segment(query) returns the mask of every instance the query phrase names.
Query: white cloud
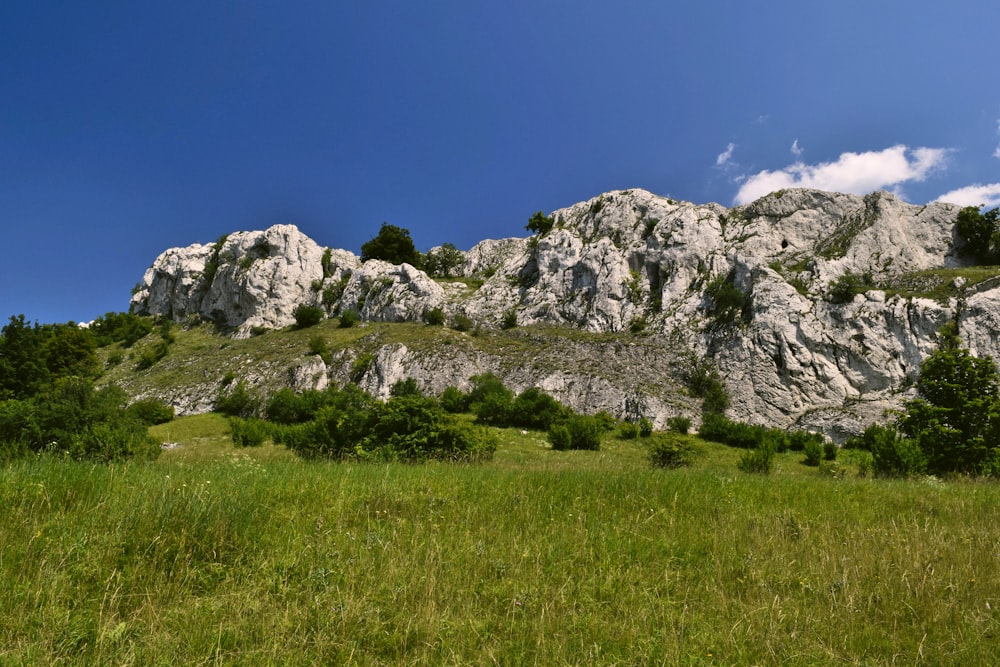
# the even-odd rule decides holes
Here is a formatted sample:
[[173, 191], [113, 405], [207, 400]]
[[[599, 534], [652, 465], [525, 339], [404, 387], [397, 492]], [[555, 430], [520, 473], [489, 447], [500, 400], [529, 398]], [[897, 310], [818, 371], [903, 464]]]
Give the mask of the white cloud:
[[716, 161], [716, 166], [723, 167], [730, 163], [736, 145], [732, 142], [728, 144], [728, 145], [725, 151], [717, 156]]
[[995, 207], [1000, 206], [1000, 183], [981, 185], [977, 184], [957, 189], [940, 196], [936, 201], [946, 202], [966, 206], [984, 206]]
[[843, 153], [836, 161], [811, 165], [799, 161], [780, 170], [774, 171], [765, 170], [748, 177], [739, 189], [735, 198], [736, 204], [744, 204], [779, 189], [799, 187], [862, 194], [893, 186], [899, 193], [899, 185], [908, 181], [923, 181], [931, 171], [943, 166], [949, 153], [948, 149], [932, 148], [920, 148], [910, 149], [902, 144], [882, 150], [862, 153]]
[[791, 153], [797, 158], [800, 158], [804, 151], [799, 145], [797, 139], [795, 139], [790, 149]]

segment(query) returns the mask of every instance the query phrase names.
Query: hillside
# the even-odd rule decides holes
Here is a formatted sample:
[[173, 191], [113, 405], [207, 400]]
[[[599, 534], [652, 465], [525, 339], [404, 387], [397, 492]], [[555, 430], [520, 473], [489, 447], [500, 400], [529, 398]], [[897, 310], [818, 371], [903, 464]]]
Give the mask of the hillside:
[[[484, 241], [463, 254], [456, 278], [435, 278], [409, 264], [395, 265], [320, 246], [290, 225], [230, 234], [213, 244], [168, 249], [155, 260], [132, 297], [133, 313], [166, 316], [185, 327], [169, 355], [148, 370], [134, 373], [131, 363], [118, 366], [108, 375], [135, 394], [173, 401], [181, 414], [209, 410], [223, 380], [242, 379], [264, 391], [280, 386], [309, 387], [352, 381], [383, 397], [394, 381], [413, 376], [427, 393], [465, 385], [471, 375], [492, 370], [515, 390], [538, 385], [578, 410], [606, 409], [616, 416], [646, 415], [660, 425], [673, 414], [697, 415], [699, 407], [683, 385], [693, 363], [717, 365], [733, 399], [730, 413], [737, 419], [820, 430], [840, 440], [899, 405], [943, 323], [958, 316], [964, 339], [974, 353], [998, 356], [996, 269], [965, 267], [957, 254], [953, 227], [959, 208], [950, 204], [910, 205], [882, 191], [864, 197], [807, 190], [780, 191], [740, 208], [679, 202], [636, 189], [611, 192], [551, 213], [552, 228], [527, 238]], [[296, 306], [318, 306], [331, 318], [354, 311], [362, 322], [357, 328], [339, 329], [335, 319], [303, 331], [291, 331]], [[463, 331], [420, 324], [432, 310]]]

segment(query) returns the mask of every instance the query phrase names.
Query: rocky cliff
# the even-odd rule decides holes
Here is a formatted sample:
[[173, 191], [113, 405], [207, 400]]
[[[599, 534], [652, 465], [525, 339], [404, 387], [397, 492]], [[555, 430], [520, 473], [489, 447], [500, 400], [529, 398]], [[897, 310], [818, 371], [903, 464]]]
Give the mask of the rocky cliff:
[[[330, 316], [352, 309], [368, 322], [417, 321], [439, 307], [448, 318], [467, 317], [479, 327], [562, 325], [588, 332], [633, 336], [660, 349], [711, 358], [721, 370], [733, 400], [732, 417], [822, 430], [836, 437], [852, 433], [900, 402], [925, 356], [935, 347], [935, 330], [949, 318], [960, 317], [963, 334], [975, 354], [998, 356], [998, 290], [936, 270], [961, 267], [952, 230], [959, 208], [948, 204], [910, 205], [882, 191], [864, 197], [808, 190], [786, 190], [736, 208], [678, 202], [637, 189], [611, 192], [552, 213], [553, 229], [535, 237], [484, 241], [464, 254], [463, 281], [435, 280], [413, 266], [361, 260], [347, 251], [323, 248], [288, 224], [257, 232], [235, 232], [213, 244], [166, 250], [147, 272], [131, 303], [132, 312], [167, 316], [179, 321], [205, 318], [243, 338], [256, 330], [291, 325], [296, 305], [321, 306]], [[432, 352], [387, 348], [379, 353], [366, 388], [382, 394], [406, 367], [429, 389], [465, 382], [475, 360], [450, 365]], [[576, 405], [625, 411], [624, 402], [649, 398], [658, 422], [667, 419], [670, 402], [642, 389], [626, 371], [616, 377], [568, 366], [564, 371], [578, 389], [600, 375], [600, 388], [563, 391], [560, 398]], [[665, 384], [677, 378], [677, 354], [664, 354], [658, 370], [656, 358], [643, 360], [643, 381], [648, 388], [650, 371], [662, 372]], [[331, 367], [322, 380], [346, 381]], [[511, 377], [515, 385], [531, 384], [531, 377]]]

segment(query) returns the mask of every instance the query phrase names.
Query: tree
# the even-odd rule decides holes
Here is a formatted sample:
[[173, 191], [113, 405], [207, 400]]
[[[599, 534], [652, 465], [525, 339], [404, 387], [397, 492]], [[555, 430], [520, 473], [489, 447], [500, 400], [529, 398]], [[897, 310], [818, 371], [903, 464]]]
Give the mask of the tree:
[[33, 326], [27, 323], [23, 315], [10, 316], [9, 323], [0, 330], [0, 399], [9, 398], [22, 399], [32, 397], [50, 384], [51, 377], [42, 355], [45, 333], [37, 323]]
[[554, 225], [554, 219], [550, 217], [545, 216], [543, 211], [539, 210], [530, 217], [526, 227], [527, 230], [539, 235], [543, 235], [551, 230]]
[[989, 264], [996, 263], [1000, 257], [1000, 213], [1000, 209], [995, 208], [984, 213], [980, 213], [980, 207], [970, 206], [962, 209], [959, 213], [955, 223], [955, 230], [963, 242], [960, 252], [981, 264]]
[[362, 245], [361, 250], [361, 260], [377, 259], [396, 264], [408, 263], [416, 267], [421, 265], [421, 255], [416, 249], [408, 230], [400, 227], [383, 222], [379, 232], [375, 237]]
[[457, 275], [459, 269], [465, 261], [464, 253], [450, 243], [445, 243], [440, 246], [429, 251], [424, 258], [424, 270], [432, 277], [448, 278]]
[[927, 472], [934, 474], [953, 472], [978, 472], [999, 443], [997, 439], [1000, 434], [1000, 375], [992, 358], [977, 358], [961, 346], [957, 323], [948, 323], [939, 330], [939, 348], [922, 363], [917, 384], [918, 398], [908, 402], [899, 426], [901, 433], [917, 441], [927, 460]]

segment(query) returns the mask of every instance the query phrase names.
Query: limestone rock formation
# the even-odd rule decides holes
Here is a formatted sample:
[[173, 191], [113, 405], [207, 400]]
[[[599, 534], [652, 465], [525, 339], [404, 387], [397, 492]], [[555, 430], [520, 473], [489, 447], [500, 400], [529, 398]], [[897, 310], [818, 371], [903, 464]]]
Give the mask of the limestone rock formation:
[[[297, 304], [319, 305], [331, 316], [353, 309], [366, 321], [419, 321], [438, 307], [448, 316], [465, 315], [481, 327], [561, 325], [589, 332], [679, 341], [684, 353], [713, 359], [726, 379], [734, 418], [812, 428], [843, 438], [901, 403], [925, 356], [935, 347], [935, 330], [950, 318], [960, 317], [963, 334], [976, 355], [1000, 355], [1000, 294], [995, 281], [972, 285], [956, 280], [947, 298], [927, 299], [904, 287], [928, 279], [917, 272], [961, 265], [952, 228], [959, 208], [949, 204], [910, 205], [885, 192], [859, 196], [808, 190], [780, 191], [738, 208], [680, 202], [637, 189], [611, 192], [554, 212], [555, 227], [540, 236], [484, 241], [464, 253], [463, 282], [433, 280], [416, 267], [373, 260], [363, 263], [351, 252], [322, 248], [289, 224], [258, 232], [235, 232], [216, 243], [167, 250], [156, 259], [131, 301], [134, 313], [208, 319], [245, 337], [255, 328], [279, 328], [292, 324]], [[538, 376], [508, 366], [505, 378], [514, 386], [541, 386], [580, 408], [611, 409], [621, 415], [636, 404], [662, 422], [677, 405], [628, 379], [570, 367]], [[383, 397], [395, 380], [413, 376], [430, 392], [465, 383], [470, 375], [498, 364], [474, 358], [391, 345], [378, 352], [359, 384]], [[645, 361], [668, 382], [676, 380], [676, 358]], [[346, 365], [331, 365], [322, 381], [346, 382]], [[324, 373], [304, 368], [294, 381], [299, 387]]]

